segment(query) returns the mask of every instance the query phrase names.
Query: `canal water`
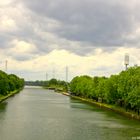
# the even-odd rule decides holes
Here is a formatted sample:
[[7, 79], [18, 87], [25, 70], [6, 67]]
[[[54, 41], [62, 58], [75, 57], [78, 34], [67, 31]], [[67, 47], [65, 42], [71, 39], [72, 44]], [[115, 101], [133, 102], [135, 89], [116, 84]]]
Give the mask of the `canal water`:
[[92, 105], [82, 102], [83, 101], [73, 99], [67, 96], [62, 95], [58, 93], [40, 88], [26, 87], [25, 89], [15, 96], [8, 99], [2, 103], [0, 103], [0, 140], [129, 140], [140, 139], [140, 121], [132, 120], [124, 117], [113, 112], [108, 111], [104, 110]]

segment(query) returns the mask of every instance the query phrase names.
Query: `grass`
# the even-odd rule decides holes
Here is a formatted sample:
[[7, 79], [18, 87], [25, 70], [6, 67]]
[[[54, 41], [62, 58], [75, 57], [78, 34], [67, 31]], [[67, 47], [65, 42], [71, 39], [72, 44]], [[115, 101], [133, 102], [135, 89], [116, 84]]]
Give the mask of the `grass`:
[[18, 93], [20, 90], [15, 90], [6, 95], [0, 95], [0, 102], [1, 102], [14, 95]]
[[105, 109], [113, 111], [129, 118], [136, 119], [136, 120], [140, 120], [140, 115], [138, 115], [134, 112], [132, 111], [126, 112], [126, 110], [124, 108], [114, 105], [107, 104], [103, 103], [97, 102], [91, 99], [85, 98], [80, 97], [71, 95], [67, 93], [65, 93], [63, 92], [64, 95], [69, 96], [76, 99], [81, 100], [85, 102], [87, 102], [95, 105]]

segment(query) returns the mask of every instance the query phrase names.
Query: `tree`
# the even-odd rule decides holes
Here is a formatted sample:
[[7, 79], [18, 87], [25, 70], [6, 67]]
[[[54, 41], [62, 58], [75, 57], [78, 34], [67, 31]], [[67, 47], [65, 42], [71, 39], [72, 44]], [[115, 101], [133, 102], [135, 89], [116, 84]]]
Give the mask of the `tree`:
[[123, 71], [118, 75], [113, 75], [109, 78], [103, 77], [95, 77], [93, 78], [86, 75], [82, 76], [78, 76], [72, 79], [72, 80], [70, 83], [70, 89], [73, 95], [89, 98], [98, 101], [98, 99], [105, 101], [110, 104], [116, 104], [127, 109], [127, 108], [132, 109], [136, 108], [139, 112], [140, 106], [140, 67], [132, 67], [127, 70], [128, 71]]
[[23, 88], [24, 84], [24, 79], [22, 79], [17, 76], [13, 74], [7, 75], [5, 72], [1, 71], [0, 72], [0, 94], [5, 95], [6, 95], [11, 91], [13, 91], [17, 89]]

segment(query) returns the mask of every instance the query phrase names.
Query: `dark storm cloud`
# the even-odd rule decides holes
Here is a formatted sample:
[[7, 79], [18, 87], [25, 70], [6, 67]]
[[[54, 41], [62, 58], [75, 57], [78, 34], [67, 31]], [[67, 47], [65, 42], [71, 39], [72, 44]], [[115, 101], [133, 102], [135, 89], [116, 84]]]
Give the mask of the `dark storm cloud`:
[[13, 58], [17, 60], [18, 61], [24, 61], [32, 59], [31, 58], [30, 54], [29, 56], [27, 55], [22, 55], [18, 56], [18, 55], [13, 56], [15, 55], [11, 56]]
[[12, 35], [9, 33], [1, 32], [0, 35], [0, 49], [7, 49], [12, 47], [9, 45], [10, 41], [12, 41], [14, 39], [13, 35]]
[[[131, 7], [127, 0], [123, 0], [123, 2], [120, 0], [15, 0], [11, 3], [4, 9], [6, 7], [2, 7], [3, 11], [7, 11], [9, 5], [9, 9], [14, 7], [22, 14], [15, 13], [13, 17], [11, 17], [12, 10], [8, 13], [10, 17], [14, 20], [17, 28], [9, 31], [1, 31], [0, 36], [0, 48], [8, 48], [15, 47], [10, 45], [13, 40], [24, 41], [28, 43], [32, 44], [38, 48], [38, 52], [34, 52], [38, 55], [42, 55], [46, 54], [55, 49], [63, 49], [75, 53], [79, 55], [85, 55], [91, 52], [93, 53], [96, 48], [102, 48], [103, 51], [113, 51], [117, 48], [125, 45], [127, 46], [139, 47], [140, 36], [135, 36], [134, 38], [128, 37], [131, 33], [135, 31], [137, 27], [136, 24], [140, 22], [139, 10], [138, 10], [140, 6], [137, 3], [136, 9]], [[31, 55], [18, 57], [12, 56], [14, 59], [21, 60], [26, 60], [35, 55], [31, 51]], [[1, 16], [5, 15], [0, 12]]]
[[111, 0], [106, 1], [102, 0], [56, 0], [45, 0], [37, 1], [39, 0], [30, 1], [24, 0], [26, 1], [23, 1], [26, 6], [27, 7], [37, 14], [42, 16], [51, 18], [60, 22], [61, 26], [56, 29], [55, 29], [51, 31], [59, 36], [60, 36], [69, 40], [76, 41], [91, 43], [92, 45], [105, 47], [108, 46], [119, 46], [124, 45], [127, 40], [123, 37], [126, 35], [131, 33], [133, 29], [132, 17], [133, 15], [131, 12], [130, 8], [129, 8], [124, 4], [126, 3], [120, 3], [119, 1], [115, 0], [111, 1]]

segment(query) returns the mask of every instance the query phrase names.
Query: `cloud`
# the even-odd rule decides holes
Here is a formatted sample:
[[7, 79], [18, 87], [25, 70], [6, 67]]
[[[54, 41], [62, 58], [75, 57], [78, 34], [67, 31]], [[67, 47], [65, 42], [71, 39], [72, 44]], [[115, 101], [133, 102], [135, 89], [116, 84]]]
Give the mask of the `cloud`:
[[[83, 0], [82, 2], [79, 0], [74, 1], [74, 0], [68, 1], [60, 0], [56, 1], [52, 0], [40, 0], [42, 1], [35, 0], [33, 1], [21, 0], [19, 1], [14, 1], [15, 7], [13, 8], [12, 6], [4, 7], [2, 11], [5, 16], [6, 13], [7, 20], [11, 22], [11, 26], [16, 26], [16, 28], [9, 28], [13, 31], [6, 32], [5, 30], [4, 34], [7, 33], [10, 41], [14, 39], [25, 40], [23, 41], [32, 42], [38, 49], [40, 54], [47, 53], [51, 51], [56, 47], [59, 49], [65, 49], [80, 55], [85, 55], [87, 54], [97, 47], [102, 48], [109, 51], [125, 45], [132, 47], [139, 47], [139, 37], [136, 33], [139, 27], [138, 15], [136, 12], [135, 8], [140, 6], [138, 1], [133, 2], [130, 0], [129, 4], [124, 1], [123, 2], [115, 0], [111, 1], [111, 0], [106, 1], [100, 0]], [[8, 22], [2, 19], [1, 22], [6, 23]]]
[[6, 6], [10, 4], [10, 2], [11, 4], [13, 0], [5, 0], [0, 2], [0, 6]]
[[[3, 63], [8, 59], [9, 71], [20, 74], [21, 72], [27, 79], [35, 76], [34, 80], [45, 76], [46, 70], [52, 78], [52, 70], [56, 68], [56, 77], [65, 79], [65, 68], [67, 64], [70, 68], [70, 77], [72, 77], [80, 74], [99, 75], [108, 75], [119, 72], [123, 69], [123, 57], [126, 52], [130, 54], [131, 65], [140, 64], [139, 58], [140, 48], [140, 18], [139, 14], [140, 4], [138, 0], [123, 1], [119, 0], [106, 0], [108, 1], [100, 0], [54, 0], [6, 0], [0, 3], [0, 58]], [[3, 64], [0, 65], [3, 69]]]
[[14, 20], [9, 18], [5, 16], [3, 16], [0, 21], [0, 25], [1, 31], [9, 31], [7, 30], [12, 31], [14, 27], [15, 30], [16, 26], [16, 25]]
[[7, 55], [9, 55], [13, 58], [20, 61], [24, 61], [26, 60], [33, 59], [33, 58], [38, 56], [37, 53], [38, 53], [38, 49], [32, 44], [28, 42], [17, 40], [13, 40], [10, 44], [12, 47], [6, 51]]
[[79, 0], [74, 1], [74, 0], [68, 1], [70, 0], [60, 0], [56, 1], [52, 0], [45, 0], [39, 1], [35, 0], [34, 2], [30, 1], [24, 1], [24, 3], [27, 7], [38, 15], [41, 15], [45, 17], [48, 17], [61, 23], [57, 28], [52, 29], [52, 32], [62, 37], [72, 41], [79, 41], [89, 43], [96, 46], [106, 47], [111, 46], [115, 46], [115, 47], [123, 45], [129, 41], [124, 37], [128, 35], [133, 31], [135, 27], [134, 26], [133, 20], [135, 17], [134, 8], [126, 3], [127, 1], [123, 2], [125, 3], [115, 0], [114, 1], [108, 0], [109, 1], [100, 0], [82, 0], [82, 2]]
[[[93, 55], [85, 56], [83, 57], [65, 50], [54, 50], [51, 52], [45, 55], [29, 60], [19, 62], [12, 59], [9, 59], [9, 64], [8, 66], [9, 72], [14, 72], [26, 78], [27, 79], [31, 79], [35, 80], [38, 79], [42, 80], [41, 79], [45, 80], [46, 76], [46, 72], [48, 74], [48, 78], [54, 78], [53, 75], [55, 75], [55, 78], [60, 79], [64, 79], [65, 81], [65, 69], [67, 65], [69, 69], [69, 80], [70, 80], [75, 76], [80, 75], [101, 76], [110, 76], [111, 74], [115, 74], [120, 72], [125, 69], [124, 62], [124, 52], [128, 52], [130, 55], [130, 65], [128, 66], [134, 66], [134, 64], [140, 64], [140, 58], [136, 56], [138, 56], [139, 55], [140, 49], [132, 48], [127, 48], [123, 47], [115, 50], [111, 53], [107, 52], [105, 52], [102, 50], [97, 48]], [[53, 74], [53, 71], [55, 71], [55, 74]]]

